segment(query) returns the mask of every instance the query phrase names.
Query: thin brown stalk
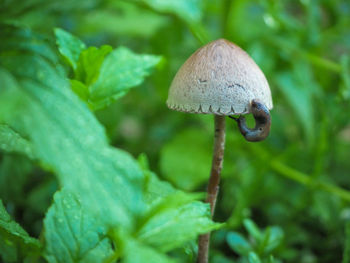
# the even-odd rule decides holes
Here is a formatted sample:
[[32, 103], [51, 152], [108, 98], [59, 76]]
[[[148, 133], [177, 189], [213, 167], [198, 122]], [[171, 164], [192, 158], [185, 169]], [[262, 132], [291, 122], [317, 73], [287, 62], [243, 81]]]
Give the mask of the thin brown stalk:
[[[214, 149], [213, 154], [212, 165], [208, 187], [207, 192], [207, 197], [206, 202], [210, 203], [211, 213], [212, 218], [214, 213], [218, 192], [219, 190], [220, 176], [223, 164], [224, 153], [225, 141], [225, 116], [215, 115], [215, 126]], [[197, 263], [208, 263], [209, 250], [210, 236], [210, 232], [200, 236], [198, 246], [198, 254]]]

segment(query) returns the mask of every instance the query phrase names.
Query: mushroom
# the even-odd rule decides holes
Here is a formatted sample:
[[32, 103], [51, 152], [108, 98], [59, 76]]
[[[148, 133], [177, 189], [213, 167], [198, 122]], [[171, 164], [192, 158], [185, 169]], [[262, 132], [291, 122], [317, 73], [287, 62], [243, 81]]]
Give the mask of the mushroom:
[[[223, 162], [225, 139], [225, 116], [229, 116], [237, 121], [241, 134], [249, 141], [258, 141], [266, 138], [269, 132], [271, 121], [269, 111], [273, 106], [269, 85], [263, 73], [250, 56], [238, 46], [225, 39], [218, 39], [198, 49], [179, 69], [172, 82], [169, 92], [167, 104], [170, 109], [184, 112], [202, 114], [214, 114], [215, 126], [214, 148], [211, 172], [207, 192], [206, 202], [210, 203], [212, 217], [214, 212]], [[198, 263], [208, 263], [208, 253], [210, 232], [199, 237]], [[252, 112], [256, 122], [255, 129], [247, 128], [244, 117], [235, 118], [229, 115], [244, 115]]]

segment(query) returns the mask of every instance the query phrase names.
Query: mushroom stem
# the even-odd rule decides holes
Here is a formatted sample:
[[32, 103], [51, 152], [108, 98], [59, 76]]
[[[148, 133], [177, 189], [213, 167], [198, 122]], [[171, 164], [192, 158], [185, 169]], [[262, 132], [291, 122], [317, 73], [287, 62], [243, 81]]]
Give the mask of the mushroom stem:
[[[214, 213], [218, 192], [219, 190], [220, 176], [223, 164], [224, 153], [225, 141], [225, 116], [215, 115], [215, 127], [214, 148], [213, 155], [211, 172], [207, 191], [207, 195], [206, 202], [210, 203], [211, 213], [212, 218]], [[198, 246], [198, 254], [197, 263], [208, 263], [209, 247], [210, 236], [210, 232], [200, 236]]]

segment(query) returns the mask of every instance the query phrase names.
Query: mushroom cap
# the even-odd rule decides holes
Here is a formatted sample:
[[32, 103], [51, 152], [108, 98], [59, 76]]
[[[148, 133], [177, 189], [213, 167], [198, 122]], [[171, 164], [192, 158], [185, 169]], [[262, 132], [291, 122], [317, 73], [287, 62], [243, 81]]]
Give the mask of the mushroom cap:
[[178, 71], [173, 80], [170, 88], [167, 102], [168, 108], [179, 111], [194, 113], [209, 113], [221, 115], [245, 114], [250, 113], [250, 103], [254, 98], [265, 104], [268, 109], [272, 109], [273, 105], [270, 88], [264, 74], [253, 60], [246, 52], [236, 45], [229, 41], [224, 39], [219, 39], [211, 42], [197, 50], [182, 66]]

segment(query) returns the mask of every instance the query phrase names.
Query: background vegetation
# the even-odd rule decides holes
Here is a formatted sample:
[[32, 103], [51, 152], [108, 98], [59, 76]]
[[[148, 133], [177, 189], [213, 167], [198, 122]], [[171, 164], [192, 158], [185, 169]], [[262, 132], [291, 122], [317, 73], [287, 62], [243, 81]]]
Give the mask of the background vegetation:
[[[0, 197], [5, 206], [0, 205], [0, 258], [6, 262], [38, 261], [61, 262], [113, 262], [117, 259], [130, 262], [167, 262], [193, 262], [196, 253], [195, 240], [197, 235], [211, 229], [221, 228], [212, 235], [211, 262], [218, 263], [240, 262], [350, 262], [350, 161], [350, 81], [349, 68], [350, 40], [350, 2], [345, 0], [256, 1], [230, 0], [205, 1], [195, 0], [88, 0], [82, 1], [0, 0]], [[263, 70], [270, 84], [273, 96], [272, 129], [269, 138], [261, 143], [247, 143], [232, 120], [227, 120], [227, 139], [222, 184], [214, 221], [227, 223], [223, 225], [213, 224], [208, 218], [208, 207], [195, 201], [204, 196], [187, 193], [204, 191], [210, 170], [213, 132], [213, 116], [185, 114], [168, 110], [165, 103], [169, 86], [178, 68], [201, 45], [221, 37], [235, 42], [249, 53]], [[157, 179], [150, 169], [161, 179], [186, 192], [177, 191], [171, 186]], [[130, 153], [138, 162], [123, 151], [112, 149], [107, 143]], [[62, 217], [73, 221], [62, 226]], [[174, 224], [170, 227], [161, 225], [169, 221]], [[164, 226], [159, 233], [154, 233], [158, 226]]]

